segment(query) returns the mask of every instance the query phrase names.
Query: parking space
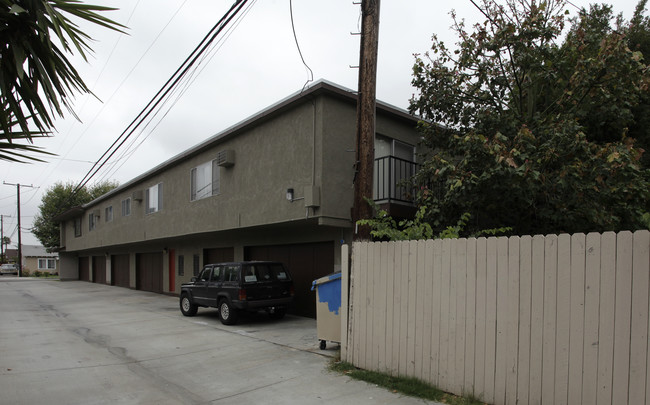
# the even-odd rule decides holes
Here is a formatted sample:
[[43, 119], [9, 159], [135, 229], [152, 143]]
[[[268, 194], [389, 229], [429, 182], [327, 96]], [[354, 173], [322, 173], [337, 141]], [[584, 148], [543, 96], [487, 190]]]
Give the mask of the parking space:
[[190, 318], [181, 316], [176, 297], [78, 281], [24, 280], [5, 276], [0, 279], [0, 388], [2, 403], [21, 404], [46, 403], [59, 404], [118, 403], [131, 404], [288, 403], [352, 403], [422, 403], [422, 401], [400, 396], [386, 390], [326, 371], [327, 362], [336, 352], [334, 347], [322, 352], [318, 347], [316, 320], [288, 315], [281, 321], [272, 321], [263, 314], [242, 317], [237, 325], [225, 326], [220, 323], [214, 309], [200, 309], [197, 316]]

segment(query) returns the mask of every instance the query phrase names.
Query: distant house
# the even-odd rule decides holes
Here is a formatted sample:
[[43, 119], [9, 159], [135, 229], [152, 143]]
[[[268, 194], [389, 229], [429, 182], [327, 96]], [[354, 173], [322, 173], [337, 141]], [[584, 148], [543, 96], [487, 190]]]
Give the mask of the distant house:
[[[37, 270], [43, 272], [48, 272], [52, 274], [58, 274], [59, 270], [59, 253], [48, 253], [44, 247], [39, 245], [22, 245], [22, 261], [23, 269], [32, 273]], [[6, 249], [6, 256], [8, 261], [17, 263], [18, 251], [17, 249]]]
[[[351, 241], [353, 232], [351, 217], [355, 173], [356, 95], [351, 91], [325, 81], [319, 81], [302, 93], [291, 96], [195, 146], [89, 203], [72, 209], [56, 217], [61, 224], [61, 278], [83, 280], [161, 293], [179, 294], [181, 284], [197, 274], [205, 264], [228, 261], [272, 259], [284, 262], [293, 275], [296, 293], [296, 313], [308, 316], [315, 316], [315, 297], [310, 288], [313, 280], [340, 269], [342, 259], [340, 245]], [[416, 129], [417, 119], [403, 110], [378, 102], [376, 121], [375, 201], [391, 212], [406, 212], [413, 207], [411, 193], [402, 183], [416, 171], [416, 147], [420, 139]]]

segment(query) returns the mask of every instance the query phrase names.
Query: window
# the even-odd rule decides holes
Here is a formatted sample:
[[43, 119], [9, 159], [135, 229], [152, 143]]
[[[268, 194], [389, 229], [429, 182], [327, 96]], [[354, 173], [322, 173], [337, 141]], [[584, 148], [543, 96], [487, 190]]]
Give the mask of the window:
[[121, 201], [121, 213], [123, 217], [131, 215], [131, 198], [127, 198]]
[[208, 267], [207, 267], [203, 269], [197, 279], [199, 281], [209, 281], [212, 272], [212, 268]]
[[111, 222], [113, 219], [113, 207], [111, 206], [105, 208], [105, 222]]
[[219, 194], [220, 186], [220, 176], [219, 167], [217, 164], [217, 160], [212, 160], [214, 161], [207, 162], [196, 167], [191, 170], [191, 201], [193, 201]]
[[145, 200], [146, 214], [154, 213], [162, 209], [162, 183], [159, 183], [145, 190]]
[[239, 281], [239, 273], [240, 267], [236, 265], [229, 265], [231, 266], [226, 266], [224, 269], [224, 277], [223, 281], [229, 282], [228, 281], [232, 282]]
[[54, 259], [40, 258], [38, 260], [38, 269], [41, 270], [45, 269], [49, 270], [56, 269], [56, 260]]
[[81, 217], [77, 217], [74, 221], [74, 227], [75, 237], [80, 237], [82, 234], [82, 219]]
[[183, 255], [179, 255], [178, 258], [178, 275], [180, 276], [184, 276], [184, 257]]
[[89, 230], [90, 231], [94, 230], [97, 226], [97, 221], [98, 217], [93, 213], [88, 214]]
[[198, 254], [194, 254], [196, 255], [193, 255], [193, 274], [194, 276], [198, 276], [199, 270], [199, 262], [200, 258]]
[[412, 201], [413, 190], [407, 185], [407, 181], [413, 177], [416, 173], [415, 152], [415, 146], [384, 136], [377, 135], [375, 139], [375, 155], [373, 189], [373, 194], [374, 200], [394, 200], [407, 202]]

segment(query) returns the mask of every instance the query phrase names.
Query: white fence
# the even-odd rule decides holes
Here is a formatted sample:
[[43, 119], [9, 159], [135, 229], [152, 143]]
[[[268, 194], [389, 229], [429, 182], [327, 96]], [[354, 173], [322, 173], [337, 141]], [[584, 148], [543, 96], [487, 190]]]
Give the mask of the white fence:
[[[343, 317], [342, 358], [359, 367], [399, 375], [417, 377], [455, 394], [472, 394], [491, 404], [650, 404], [650, 351], [648, 347], [650, 272], [650, 231], [536, 236], [353, 244], [349, 305], [343, 293]], [[348, 289], [345, 276], [342, 288]]]

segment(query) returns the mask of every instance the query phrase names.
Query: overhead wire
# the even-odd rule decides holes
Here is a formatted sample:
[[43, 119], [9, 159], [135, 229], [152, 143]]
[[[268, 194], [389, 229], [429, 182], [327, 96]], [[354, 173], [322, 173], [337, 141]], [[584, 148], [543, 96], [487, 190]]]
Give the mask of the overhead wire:
[[144, 108], [102, 155], [86, 174], [72, 192], [73, 195], [86, 185], [98, 172], [115, 154], [125, 143], [143, 122], [157, 109], [160, 104], [178, 84], [209, 46], [223, 30], [226, 25], [239, 13], [248, 0], [237, 0], [221, 19], [217, 22], [209, 32], [170, 78], [148, 103]]
[[[244, 18], [248, 13], [257, 0], [252, 0], [241, 13], [237, 14], [236, 19], [233, 23], [229, 25], [223, 35], [202, 55], [201, 59], [181, 81], [177, 87], [173, 89], [168, 98], [164, 100], [159, 110], [155, 112], [153, 116], [130, 142], [118, 156], [108, 165], [109, 167], [98, 181], [100, 182], [114, 175], [138, 149], [153, 133], [159, 126], [196, 80], [239, 25]], [[171, 101], [171, 104], [147, 134], [140, 140], [142, 136], [162, 110], [161, 109]]]
[[290, 15], [291, 23], [292, 30], [297, 49], [303, 64], [308, 71], [309, 76], [301, 91], [302, 94], [308, 84], [313, 81], [313, 72], [312, 70], [305, 61], [297, 38], [294, 21], [292, 2], [292, 0], [289, 0]]

